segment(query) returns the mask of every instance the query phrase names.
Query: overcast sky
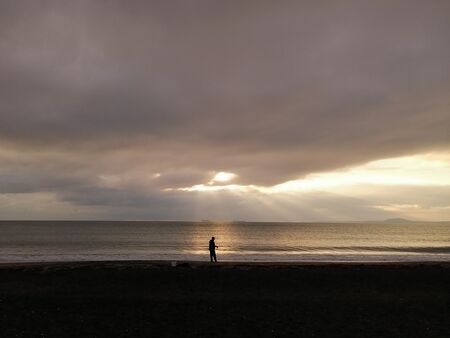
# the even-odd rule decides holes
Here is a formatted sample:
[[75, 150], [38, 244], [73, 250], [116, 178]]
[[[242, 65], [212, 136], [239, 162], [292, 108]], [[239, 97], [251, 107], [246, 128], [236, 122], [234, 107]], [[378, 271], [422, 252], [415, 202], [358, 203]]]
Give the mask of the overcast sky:
[[86, 1], [0, 0], [0, 219], [224, 219], [310, 221], [364, 220], [404, 217], [422, 220], [450, 220], [450, 1], [360, 1], [136, 1]]

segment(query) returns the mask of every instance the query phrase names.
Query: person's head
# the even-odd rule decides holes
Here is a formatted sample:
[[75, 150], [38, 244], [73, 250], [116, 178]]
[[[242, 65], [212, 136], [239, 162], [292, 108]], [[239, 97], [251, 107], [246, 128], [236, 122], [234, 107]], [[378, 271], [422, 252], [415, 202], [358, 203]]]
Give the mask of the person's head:
[[215, 237], [213, 235], [212, 240], [215, 240]]

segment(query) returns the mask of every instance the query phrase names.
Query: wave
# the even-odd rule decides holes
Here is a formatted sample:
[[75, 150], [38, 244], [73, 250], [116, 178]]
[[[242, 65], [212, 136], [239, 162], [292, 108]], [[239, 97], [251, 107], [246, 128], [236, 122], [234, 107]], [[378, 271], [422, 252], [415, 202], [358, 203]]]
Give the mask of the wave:
[[351, 252], [353, 253], [358, 252], [362, 253], [367, 252], [387, 252], [410, 253], [425, 253], [446, 254], [450, 254], [450, 246], [436, 247], [417, 247], [411, 246], [399, 247], [377, 246], [335, 246], [331, 247], [321, 246], [310, 247], [302, 246], [275, 246], [269, 245], [261, 246], [240, 246], [224, 247], [220, 250], [224, 252], [230, 251], [235, 252], [281, 252], [292, 253], [299, 252], [297, 253], [306, 252], [323, 252], [334, 253]]

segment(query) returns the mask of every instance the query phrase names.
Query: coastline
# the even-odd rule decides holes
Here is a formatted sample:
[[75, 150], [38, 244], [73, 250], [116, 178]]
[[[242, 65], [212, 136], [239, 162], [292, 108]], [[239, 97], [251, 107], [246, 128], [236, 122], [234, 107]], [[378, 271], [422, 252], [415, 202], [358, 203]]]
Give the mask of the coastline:
[[259, 267], [288, 268], [313, 266], [324, 267], [335, 267], [376, 266], [380, 267], [385, 266], [413, 267], [420, 266], [442, 266], [450, 269], [450, 261], [354, 261], [276, 261], [272, 262], [268, 261], [220, 261], [216, 263], [212, 263], [208, 261], [192, 260], [101, 260], [97, 261], [93, 260], [88, 260], [84, 261], [41, 261], [19, 262], [0, 262], [0, 269], [21, 268], [53, 268], [84, 267], [108, 267], [112, 268], [117, 267], [187, 267], [194, 268], [221, 267], [226, 268]]
[[44, 337], [108, 337], [112, 336], [135, 337], [153, 336], [162, 337], [239, 337], [244, 336], [277, 337], [319, 336], [334, 337], [440, 337], [449, 336], [450, 262], [364, 263], [269, 263], [225, 262], [219, 263], [180, 261], [173, 267], [171, 261], [110, 261], [106, 262], [69, 262], [0, 264], [0, 336]]

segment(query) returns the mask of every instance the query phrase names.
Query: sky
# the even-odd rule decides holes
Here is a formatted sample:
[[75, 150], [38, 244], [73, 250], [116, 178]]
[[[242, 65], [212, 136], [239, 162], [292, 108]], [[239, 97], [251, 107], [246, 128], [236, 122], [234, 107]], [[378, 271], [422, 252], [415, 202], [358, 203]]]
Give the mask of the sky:
[[215, 220], [283, 221], [362, 221], [401, 217], [425, 221], [450, 220], [450, 2], [446, 0], [314, 1], [249, 1], [245, 0], [139, 1], [0, 0], [0, 219]]

